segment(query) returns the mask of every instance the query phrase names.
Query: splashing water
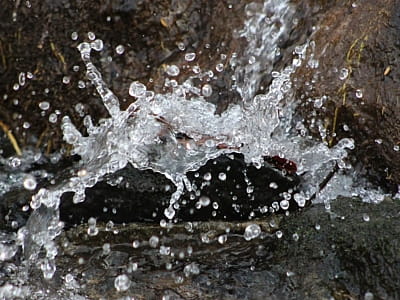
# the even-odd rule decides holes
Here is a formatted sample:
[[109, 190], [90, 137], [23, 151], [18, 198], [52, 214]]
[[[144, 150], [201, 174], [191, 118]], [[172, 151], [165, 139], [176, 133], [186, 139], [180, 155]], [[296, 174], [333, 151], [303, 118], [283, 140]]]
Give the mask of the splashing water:
[[[287, 33], [287, 25], [294, 13], [287, 1], [265, 1], [264, 5], [251, 3], [245, 8], [248, 18], [243, 29], [238, 31], [236, 35], [247, 38], [248, 46], [243, 55], [232, 59], [231, 64], [235, 70], [236, 88], [243, 100], [240, 104], [230, 106], [218, 116], [214, 105], [206, 101], [206, 97], [212, 92], [211, 87], [199, 88], [194, 83], [196, 79], [208, 76], [209, 72], [197, 72], [182, 82], [172, 84], [170, 93], [156, 94], [140, 82], [133, 82], [128, 93], [137, 100], [125, 110], [121, 110], [118, 99], [105, 83], [100, 72], [91, 61], [92, 50], [101, 51], [103, 42], [99, 39], [81, 43], [78, 48], [87, 71], [87, 77], [95, 87], [110, 117], [100, 121], [98, 125], [94, 125], [89, 115], [84, 120], [88, 135], [83, 137], [67, 116], [62, 119], [62, 128], [65, 141], [73, 146], [73, 153], [82, 157], [76, 175], [50, 188], [42, 188], [32, 198], [30, 205], [33, 211], [26, 225], [19, 230], [15, 238], [16, 244], [7, 247], [0, 243], [0, 253], [13, 257], [19, 245], [23, 248], [26, 261], [39, 265], [46, 279], [52, 278], [56, 269], [55, 260], [58, 250], [54, 240], [64, 230], [59, 215], [60, 197], [67, 192], [74, 192], [73, 202], [78, 203], [83, 202], [85, 189], [93, 186], [107, 174], [114, 173], [129, 164], [140, 170], [150, 169], [164, 175], [176, 185], [176, 190], [171, 196], [170, 205], [165, 211], [166, 218], [172, 220], [179, 208], [178, 201], [185, 189], [190, 190], [191, 186], [185, 173], [198, 169], [208, 161], [224, 153], [241, 152], [247, 162], [259, 167], [263, 166], [263, 157], [276, 155], [295, 161], [298, 166], [298, 173], [303, 175], [302, 190], [293, 197], [302, 207], [314, 194], [317, 200], [326, 202], [340, 194], [351, 195], [364, 192], [352, 190], [354, 181], [352, 177], [336, 175], [326, 190], [319, 192], [319, 185], [337, 165], [342, 169], [351, 168], [345, 162], [348, 149], [354, 149], [354, 142], [350, 139], [344, 139], [331, 149], [323, 143], [305, 138], [297, 133], [293, 125], [293, 112], [296, 104], [291, 91], [291, 76], [298, 66], [305, 61], [308, 44], [296, 47], [292, 63], [279, 72], [275, 71], [268, 91], [263, 94], [257, 94], [262, 76], [271, 72], [278, 48], [278, 40]], [[258, 237], [261, 228], [251, 224], [245, 231], [245, 238], [249, 240]], [[123, 290], [130, 284], [122, 274], [116, 280], [117, 289]], [[169, 72], [173, 77], [180, 73], [177, 66], [171, 66]], [[198, 273], [191, 264], [186, 273]], [[188, 138], [182, 139], [182, 134]]]

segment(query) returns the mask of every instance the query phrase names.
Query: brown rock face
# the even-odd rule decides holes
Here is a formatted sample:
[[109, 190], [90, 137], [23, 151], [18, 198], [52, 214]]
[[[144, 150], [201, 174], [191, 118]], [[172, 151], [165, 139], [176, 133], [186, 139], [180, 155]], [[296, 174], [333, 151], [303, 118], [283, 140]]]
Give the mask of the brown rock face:
[[[0, 121], [5, 125], [0, 127], [0, 140], [8, 140], [3, 132], [7, 128], [11, 129], [20, 146], [35, 146], [49, 152], [59, 149], [62, 145], [62, 139], [59, 120], [65, 115], [69, 115], [82, 131], [82, 114], [89, 114], [97, 120], [108, 115], [93, 87], [86, 80], [85, 70], [76, 47], [80, 42], [89, 40], [88, 34], [90, 31], [105, 42], [102, 52], [94, 54], [94, 59], [108, 85], [118, 96], [124, 108], [135, 99], [128, 95], [129, 84], [137, 79], [157, 91], [163, 88], [165, 76], [165, 64], [184, 65], [184, 52], [195, 52], [197, 57], [193, 64], [199, 64], [203, 70], [214, 69], [220, 55], [225, 54], [226, 71], [214, 82], [210, 82], [216, 90], [211, 101], [220, 103], [222, 109], [227, 105], [226, 101], [235, 102], [235, 92], [225, 90], [230, 86], [231, 74], [228, 63], [233, 52], [237, 51], [244, 41], [232, 38], [233, 29], [243, 27], [246, 1], [233, 0], [227, 1], [183, 1], [179, 0], [133, 1], [84, 1], [54, 0], [56, 1], [5, 2], [0, 13]], [[57, 113], [57, 121], [49, 123], [49, 116], [53, 113]], [[124, 54], [118, 54], [116, 50], [118, 45], [124, 45]], [[48, 102], [49, 108], [44, 110], [39, 107], [40, 102]], [[5, 153], [11, 148], [2, 147]], [[185, 70], [181, 70], [181, 75], [185, 77]]]
[[400, 183], [400, 99], [400, 70], [398, 66], [400, 54], [400, 7], [396, 0], [368, 1], [338, 1], [335, 5], [327, 4], [322, 17], [318, 22], [317, 29], [311, 38], [315, 43], [315, 49], [309, 49], [309, 61], [300, 68], [295, 75], [297, 96], [301, 103], [298, 110], [305, 118], [312, 133], [318, 135], [325, 130], [327, 136], [321, 135], [331, 146], [343, 137], [351, 137], [355, 139], [356, 147], [354, 151], [356, 158], [360, 161], [381, 180], [388, 182]]

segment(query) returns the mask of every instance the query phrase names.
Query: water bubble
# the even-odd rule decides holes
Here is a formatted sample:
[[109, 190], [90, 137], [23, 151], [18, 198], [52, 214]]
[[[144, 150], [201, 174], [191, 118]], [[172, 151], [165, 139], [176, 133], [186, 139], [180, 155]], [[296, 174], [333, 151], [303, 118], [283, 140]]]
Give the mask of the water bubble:
[[71, 39], [73, 40], [77, 40], [78, 38], [78, 33], [76, 32], [72, 32], [71, 35]]
[[174, 65], [168, 65], [166, 68], [166, 73], [170, 76], [178, 76], [180, 72], [180, 70], [178, 66]]
[[115, 50], [117, 54], [121, 55], [122, 54], [124, 53], [125, 49], [123, 45], [118, 45]]
[[254, 192], [254, 187], [252, 186], [248, 186], [246, 189], [247, 194], [250, 194]]
[[319, 224], [315, 224], [315, 228], [318, 232], [321, 228], [321, 226]]
[[90, 41], [91, 39], [92, 41], [95, 40], [96, 37], [94, 33], [92, 32], [88, 32], [87, 35]]
[[218, 176], [219, 180], [224, 181], [225, 181], [227, 177], [226, 174], [227, 173], [221, 172]]
[[210, 97], [212, 94], [212, 89], [211, 85], [207, 84], [205, 84], [204, 86], [203, 84], [202, 91], [202, 95], [205, 97]]
[[131, 83], [129, 90], [129, 94], [134, 97], [140, 97], [145, 95], [147, 89], [145, 85], [137, 81], [135, 81]]
[[394, 151], [398, 152], [400, 150], [400, 146], [399, 145], [395, 145], [393, 148]]
[[293, 240], [297, 242], [299, 239], [299, 235], [296, 233], [295, 232], [292, 236]]
[[340, 80], [344, 80], [348, 77], [349, 73], [349, 72], [347, 68], [342, 68], [340, 71], [339, 78]]
[[282, 238], [283, 234], [282, 231], [278, 230], [280, 231], [276, 231], [276, 233], [275, 233], [278, 239]]
[[63, 83], [65, 84], [69, 84], [70, 82], [70, 78], [71, 80], [70, 76], [64, 76], [62, 80]]
[[123, 274], [118, 276], [117, 276], [114, 281], [114, 287], [115, 287], [117, 291], [121, 292], [122, 291], [127, 291], [129, 288], [131, 284], [131, 282], [128, 277], [127, 275]]
[[381, 143], [382, 145], [383, 140], [381, 139], [375, 139], [375, 143], [380, 145]]
[[357, 98], [362, 98], [363, 96], [362, 90], [358, 89], [356, 90], [356, 94], [355, 94]]
[[196, 54], [193, 52], [191, 53], [186, 53], [185, 56], [185, 60], [189, 62], [194, 60], [196, 58]]
[[158, 237], [153, 235], [153, 236], [150, 237], [149, 242], [150, 247], [155, 248], [157, 247], [159, 242], [159, 238]]
[[13, 90], [17, 91], [20, 87], [21, 86], [17, 83], [16, 82], [13, 86]]
[[36, 188], [37, 184], [35, 177], [31, 175], [28, 175], [24, 177], [23, 181], [23, 185], [25, 189], [30, 190], [34, 190]]
[[220, 64], [217, 64], [215, 68], [217, 72], [222, 72], [224, 69], [224, 65], [222, 63], [218, 63]]
[[45, 101], [43, 101], [39, 103], [39, 108], [45, 111], [46, 109], [47, 111], [50, 107], [50, 106], [49, 102]]
[[245, 240], [247, 240], [248, 241], [258, 237], [261, 233], [261, 229], [259, 225], [257, 224], [250, 224], [252, 225], [248, 225], [245, 230], [244, 235]]
[[23, 128], [27, 129], [31, 126], [29, 122], [24, 122], [23, 124]]

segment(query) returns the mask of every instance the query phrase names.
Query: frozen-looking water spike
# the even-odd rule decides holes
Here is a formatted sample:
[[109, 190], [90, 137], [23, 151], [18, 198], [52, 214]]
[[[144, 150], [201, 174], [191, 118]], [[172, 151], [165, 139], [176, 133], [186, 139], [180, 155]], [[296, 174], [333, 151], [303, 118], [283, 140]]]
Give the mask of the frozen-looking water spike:
[[[86, 67], [87, 71], [87, 76], [88, 78], [96, 88], [97, 91], [101, 97], [106, 108], [112, 117], [117, 117], [120, 111], [118, 99], [107, 86], [103, 80], [101, 74], [93, 64], [90, 59], [91, 50], [93, 49], [99, 51], [103, 48], [102, 46], [103, 42], [101, 40], [97, 40], [91, 43], [84, 42], [78, 45], [78, 49], [81, 53], [81, 57]], [[101, 43], [101, 47], [99, 46]]]

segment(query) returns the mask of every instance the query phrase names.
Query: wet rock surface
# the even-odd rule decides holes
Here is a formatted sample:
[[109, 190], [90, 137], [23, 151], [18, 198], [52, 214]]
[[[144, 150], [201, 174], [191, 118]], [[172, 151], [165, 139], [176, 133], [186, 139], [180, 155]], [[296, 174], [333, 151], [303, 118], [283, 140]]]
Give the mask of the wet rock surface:
[[[236, 92], [225, 88], [231, 85], [231, 71], [228, 59], [245, 43], [244, 39], [232, 39], [232, 30], [243, 26], [245, 1], [233, 0], [227, 2], [162, 0], [152, 1], [88, 1], [81, 2], [57, 0], [57, 1], [6, 2], [0, 14], [0, 94], [2, 98], [0, 105], [0, 120], [11, 128], [20, 146], [35, 146], [49, 153], [64, 147], [60, 130], [60, 119], [65, 115], [71, 116], [73, 123], [82, 125], [82, 117], [88, 113], [96, 120], [107, 116], [106, 112], [86, 77], [79, 53], [76, 48], [79, 43], [97, 37], [104, 41], [103, 51], [95, 62], [100, 68], [107, 84], [117, 95], [122, 102], [120, 106], [124, 108], [135, 99], [128, 95], [129, 85], [133, 80], [139, 80], [155, 91], [162, 91], [164, 87], [166, 64], [175, 64], [181, 67], [187, 65], [183, 54], [194, 52], [198, 55], [191, 65], [199, 65], [206, 70], [215, 70], [216, 61], [224, 64], [225, 72], [211, 82], [215, 90], [210, 100], [220, 106], [220, 110], [239, 99]], [[186, 76], [192, 69], [188, 67], [180, 72], [180, 76]], [[226, 56], [223, 60], [219, 59], [222, 53]]]
[[[363, 203], [358, 199], [342, 198], [332, 202], [330, 211], [326, 211], [324, 205], [316, 204], [300, 213], [293, 213], [285, 217], [276, 215], [248, 222], [194, 222], [176, 224], [171, 228], [139, 223], [105, 228], [100, 223], [98, 235], [90, 237], [87, 233], [87, 226], [71, 229], [59, 240], [66, 245], [58, 260], [60, 266], [58, 276], [70, 271], [78, 282], [84, 283], [81, 293], [92, 298], [104, 297], [116, 299], [124, 295], [130, 295], [140, 299], [158, 299], [164, 295], [171, 295], [173, 299], [329, 299], [358, 299], [373, 295], [374, 299], [399, 299], [400, 266], [399, 237], [400, 207], [399, 200], [387, 199], [378, 205]], [[114, 286], [114, 278], [120, 274], [126, 274], [132, 283], [126, 292], [117, 292]], [[261, 230], [260, 235], [246, 241], [246, 228], [251, 224], [257, 224]], [[85, 263], [77, 265], [78, 258], [83, 258]]]
[[371, 177], [382, 186], [386, 184], [389, 189], [393, 188], [391, 182], [400, 183], [400, 171], [399, 132], [400, 120], [398, 115], [399, 105], [399, 73], [398, 64], [399, 50], [398, 37], [400, 29], [399, 7], [397, 1], [387, 0], [386, 1], [338, 2], [334, 5], [326, 3], [323, 16], [315, 25], [319, 27], [311, 37], [315, 43], [315, 47], [310, 48], [310, 59], [294, 74], [297, 90], [297, 96], [301, 104], [298, 109], [306, 120], [310, 131], [315, 135], [320, 136], [332, 145], [345, 136], [355, 138], [356, 146], [354, 152], [356, 156], [368, 169]]
[[[209, 161], [196, 172], [188, 172], [187, 176], [190, 182], [192, 191], [184, 193], [179, 202], [179, 208], [176, 216], [178, 220], [195, 221], [204, 220], [247, 220], [274, 212], [284, 212], [289, 209], [294, 211], [300, 207], [292, 197], [300, 182], [300, 176], [293, 174], [289, 174], [287, 170], [278, 168], [267, 162], [259, 169], [244, 162], [243, 155], [231, 153]], [[140, 171], [131, 167], [126, 168], [109, 176], [102, 182], [93, 187], [86, 190], [86, 198], [83, 203], [73, 204], [71, 195], [65, 194], [62, 199], [60, 211], [62, 220], [69, 224], [79, 224], [93, 217], [100, 221], [106, 221], [110, 220], [116, 223], [126, 223], [138, 221], [158, 222], [166, 217], [163, 212], [168, 206], [172, 194], [177, 188], [163, 175], [149, 171]], [[303, 203], [303, 207], [307, 204]]]

